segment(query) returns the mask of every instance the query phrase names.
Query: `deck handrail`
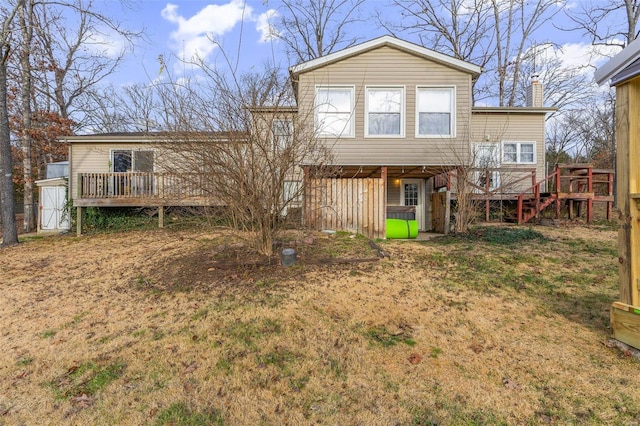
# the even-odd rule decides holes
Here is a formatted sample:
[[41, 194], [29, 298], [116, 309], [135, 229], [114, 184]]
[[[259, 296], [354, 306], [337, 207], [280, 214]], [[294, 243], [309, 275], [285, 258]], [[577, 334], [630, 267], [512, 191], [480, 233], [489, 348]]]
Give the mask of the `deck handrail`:
[[191, 173], [180, 174], [174, 173], [140, 172], [105, 172], [101, 173], [77, 173], [77, 198], [105, 199], [120, 198], [182, 199], [192, 197], [202, 197], [208, 195], [205, 174]]
[[[540, 211], [539, 210], [540, 197], [541, 193], [540, 189], [542, 184], [546, 182], [555, 177], [558, 178], [560, 175], [560, 169], [556, 167], [554, 171], [543, 179], [533, 185], [520, 193], [517, 198], [517, 220], [518, 224], [524, 223], [524, 211], [523, 213], [524, 198], [525, 194], [533, 193], [536, 201], [536, 212]], [[556, 179], [556, 187], [559, 183], [559, 179]]]
[[[468, 172], [475, 172], [479, 171], [487, 173], [487, 174], [494, 171], [501, 172], [507, 171], [517, 173], [523, 173], [524, 176], [509, 182], [508, 185], [502, 185], [497, 188], [490, 190], [487, 186], [483, 187], [473, 183], [467, 179], [470, 186], [481, 191], [483, 195], [493, 195], [503, 193], [506, 188], [511, 187], [518, 183], [527, 179], [531, 179], [534, 183], [536, 180], [536, 169], [516, 169], [494, 168], [469, 168]], [[456, 176], [454, 177], [458, 178], [457, 170], [452, 170], [447, 172], [447, 190], [451, 190], [451, 177]], [[489, 184], [489, 180], [487, 178], [487, 185]]]

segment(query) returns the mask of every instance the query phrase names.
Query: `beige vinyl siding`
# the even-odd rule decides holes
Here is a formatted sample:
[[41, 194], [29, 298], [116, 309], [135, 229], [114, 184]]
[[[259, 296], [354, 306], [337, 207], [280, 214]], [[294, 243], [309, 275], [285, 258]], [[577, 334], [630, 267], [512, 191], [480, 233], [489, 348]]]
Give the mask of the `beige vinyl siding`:
[[70, 150], [72, 165], [70, 180], [70, 192], [73, 199], [77, 198], [77, 176], [81, 173], [106, 173], [110, 172], [111, 160], [111, 152], [118, 149], [127, 150], [151, 150], [155, 149], [147, 144], [135, 143], [105, 144], [107, 143], [71, 143]]
[[400, 205], [401, 197], [400, 192], [401, 180], [398, 178], [389, 178], [387, 188], [387, 205], [395, 206]]
[[[333, 145], [337, 164], [395, 165], [436, 165], [459, 164], [461, 158], [467, 158], [469, 146], [469, 125], [471, 86], [471, 76], [466, 73], [391, 47], [381, 47], [300, 75], [299, 76], [298, 104], [301, 117], [306, 117], [305, 121], [313, 125], [314, 121], [313, 107], [316, 88], [326, 86], [353, 86], [355, 97], [355, 137], [333, 140], [327, 139], [327, 143]], [[415, 137], [416, 107], [416, 88], [425, 86], [456, 87], [456, 138], [431, 138]], [[397, 138], [365, 137], [365, 95], [367, 86], [399, 86], [404, 88], [405, 102], [404, 109], [405, 138]]]
[[[536, 180], [540, 181], [546, 176], [545, 165], [545, 146], [544, 129], [545, 113], [524, 113], [502, 112], [481, 113], [473, 112], [472, 119], [471, 138], [472, 142], [493, 143], [498, 144], [500, 151], [501, 183], [503, 185], [520, 178], [524, 174], [516, 172], [519, 169], [536, 169]], [[535, 142], [535, 148], [536, 164], [502, 164], [502, 141], [515, 142]], [[532, 185], [532, 180], [525, 180], [513, 185], [509, 192], [516, 192], [526, 189]]]

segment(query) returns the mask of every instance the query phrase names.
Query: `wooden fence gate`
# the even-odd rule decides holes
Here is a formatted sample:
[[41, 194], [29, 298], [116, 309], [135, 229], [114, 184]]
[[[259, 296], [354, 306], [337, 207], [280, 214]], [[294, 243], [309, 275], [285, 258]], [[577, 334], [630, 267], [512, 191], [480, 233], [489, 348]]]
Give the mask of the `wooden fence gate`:
[[386, 197], [385, 178], [310, 178], [306, 180], [305, 195], [305, 221], [308, 226], [314, 229], [326, 229], [356, 232], [371, 238], [386, 238]]
[[450, 204], [450, 192], [436, 192], [432, 194], [432, 227], [435, 232], [445, 234], [449, 232]]

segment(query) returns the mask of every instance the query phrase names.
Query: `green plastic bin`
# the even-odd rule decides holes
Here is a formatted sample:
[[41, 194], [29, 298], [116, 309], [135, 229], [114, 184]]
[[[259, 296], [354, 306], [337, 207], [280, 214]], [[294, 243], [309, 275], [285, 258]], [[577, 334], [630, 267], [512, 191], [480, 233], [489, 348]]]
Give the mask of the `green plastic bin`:
[[412, 239], [417, 238], [418, 234], [418, 225], [417, 220], [389, 219], [386, 219], [386, 239]]

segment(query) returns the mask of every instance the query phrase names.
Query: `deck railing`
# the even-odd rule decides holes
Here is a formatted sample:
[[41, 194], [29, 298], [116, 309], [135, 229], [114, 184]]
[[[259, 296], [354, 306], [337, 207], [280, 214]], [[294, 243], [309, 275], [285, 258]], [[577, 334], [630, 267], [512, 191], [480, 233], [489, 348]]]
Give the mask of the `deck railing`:
[[162, 173], [128, 172], [119, 173], [111, 172], [107, 173], [78, 173], [77, 198], [88, 199], [138, 199], [142, 198], [151, 199], [183, 199], [197, 197], [209, 197], [211, 193], [205, 174], [182, 174]]
[[[536, 183], [536, 169], [532, 168], [521, 169], [513, 168], [468, 168], [464, 173], [465, 186], [478, 198], [496, 197], [507, 194], [516, 194], [520, 192], [519, 188], [526, 185], [525, 181], [529, 180], [534, 186]], [[445, 188], [449, 191], [455, 191], [454, 179], [461, 179], [459, 170], [454, 169], [440, 175], [436, 176], [436, 190], [440, 187]], [[493, 173], [497, 173], [498, 186], [494, 186], [493, 177]], [[473, 176], [473, 181], [468, 177]]]

